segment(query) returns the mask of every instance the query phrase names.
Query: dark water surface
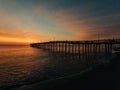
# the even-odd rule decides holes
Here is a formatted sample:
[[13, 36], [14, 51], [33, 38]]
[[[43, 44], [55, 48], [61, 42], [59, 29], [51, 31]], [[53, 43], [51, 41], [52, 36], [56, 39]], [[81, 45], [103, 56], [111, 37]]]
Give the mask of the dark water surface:
[[3, 89], [8, 89], [17, 86], [19, 86], [34, 83], [46, 80], [53, 79], [58, 77], [62, 77], [78, 73], [82, 70], [83, 70], [92, 66], [95, 66], [102, 63], [103, 64], [109, 63], [109, 61], [111, 57], [104, 54], [93, 54], [75, 55], [66, 55], [51, 53], [44, 51], [40, 49], [34, 48], [27, 46], [0, 46], [0, 90]]

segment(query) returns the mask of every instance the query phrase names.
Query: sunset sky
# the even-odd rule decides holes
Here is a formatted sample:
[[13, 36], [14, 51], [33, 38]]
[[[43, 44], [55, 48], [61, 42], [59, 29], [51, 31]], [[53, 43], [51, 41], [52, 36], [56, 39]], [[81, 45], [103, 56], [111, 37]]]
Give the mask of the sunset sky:
[[55, 40], [80, 40], [97, 39], [98, 37], [98, 33], [100, 34], [100, 38], [102, 39], [109, 38], [118, 38], [120, 34], [120, 0], [0, 0], [0, 44], [23, 44], [27, 43], [44, 41]]

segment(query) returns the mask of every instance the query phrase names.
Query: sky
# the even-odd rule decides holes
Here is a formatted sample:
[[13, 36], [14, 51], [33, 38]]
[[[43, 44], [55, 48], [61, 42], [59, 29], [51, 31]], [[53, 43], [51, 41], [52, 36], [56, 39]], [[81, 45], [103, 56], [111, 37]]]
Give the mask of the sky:
[[26, 44], [34, 42], [41, 42], [55, 40], [89, 40], [98, 39], [98, 34], [100, 37], [100, 39], [116, 38], [120, 38], [120, 0], [0, 0], [0, 44]]

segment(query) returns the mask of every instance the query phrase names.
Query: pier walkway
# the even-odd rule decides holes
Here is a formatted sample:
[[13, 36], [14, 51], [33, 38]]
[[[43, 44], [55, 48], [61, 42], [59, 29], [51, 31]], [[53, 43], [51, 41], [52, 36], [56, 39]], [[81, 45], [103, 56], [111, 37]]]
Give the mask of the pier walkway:
[[51, 41], [47, 42], [33, 43], [32, 42], [31, 47], [34, 47], [46, 50], [49, 50], [51, 52], [62, 53], [66, 54], [67, 53], [79, 53], [94, 52], [112, 52], [113, 48], [113, 46], [115, 46], [120, 47], [120, 39], [108, 39], [106, 40], [97, 40], [81, 41]]

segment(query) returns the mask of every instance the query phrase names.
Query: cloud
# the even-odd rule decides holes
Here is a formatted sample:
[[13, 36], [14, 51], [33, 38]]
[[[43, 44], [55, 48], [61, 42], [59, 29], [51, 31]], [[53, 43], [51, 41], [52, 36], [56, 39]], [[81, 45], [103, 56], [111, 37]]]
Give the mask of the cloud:
[[[92, 39], [97, 38], [97, 34], [100, 33], [101, 33], [101, 37], [105, 37], [112, 36], [111, 34], [114, 32], [115, 32], [119, 33], [120, 25], [120, 13], [105, 14], [105, 15], [100, 13], [105, 11], [103, 9], [101, 10], [95, 11], [98, 10], [94, 8], [94, 4], [88, 3], [84, 5], [85, 4], [81, 4], [77, 6], [68, 7], [64, 7], [64, 10], [62, 7], [58, 9], [54, 8], [54, 3], [51, 5], [47, 6], [39, 4], [39, 3], [32, 6], [27, 5], [23, 7], [18, 3], [13, 3], [14, 4], [12, 8], [12, 5], [11, 3], [11, 9], [9, 10], [5, 8], [4, 7], [0, 8], [0, 13], [1, 11], [0, 17], [1, 21], [0, 22], [0, 31], [1, 37], [15, 38], [19, 38], [28, 40], [32, 40], [41, 41], [39, 40], [45, 41], [49, 40], [54, 37], [58, 40], [73, 40]], [[13, 9], [15, 10], [15, 12], [12, 10]], [[16, 7], [17, 9], [14, 8]]]
[[44, 39], [41, 34], [40, 32], [35, 30], [36, 24], [33, 22], [32, 21], [33, 17], [32, 19], [32, 16], [29, 15], [29, 11], [27, 14], [23, 9], [23, 11], [18, 13], [18, 14], [11, 13], [5, 9], [1, 8], [0, 9], [0, 13], [1, 11], [0, 17], [1, 21], [0, 19], [0, 37], [3, 42], [5, 40], [3, 39], [8, 40], [4, 38], [12, 38], [9, 40], [15, 40], [16, 43], [16, 39], [20, 41], [20, 42], [22, 41], [26, 42], [35, 41], [33, 42], [37, 41], [35, 42], [42, 40], [40, 39], [46, 40], [48, 39]]
[[[99, 32], [103, 33], [103, 34], [107, 32], [105, 31], [111, 31], [111, 32], [107, 34], [112, 34], [112, 32], [119, 32], [120, 28], [119, 25], [120, 27], [120, 14], [116, 14], [104, 16], [97, 17], [91, 18], [83, 18], [82, 20], [78, 18], [77, 20], [75, 15], [75, 19], [73, 15], [72, 19], [66, 16], [69, 16], [66, 14], [60, 14], [65, 16], [68, 18], [64, 18], [60, 19], [62, 18], [57, 19], [57, 24], [61, 25], [61, 26], [65, 27], [65, 29], [74, 32], [76, 36], [80, 35], [78, 36], [83, 36], [83, 39], [85, 35], [85, 39], [89, 38], [91, 38], [87, 36], [90, 34], [91, 34], [90, 36], [94, 34], [97, 34]], [[107, 38], [107, 35], [106, 36]]]

